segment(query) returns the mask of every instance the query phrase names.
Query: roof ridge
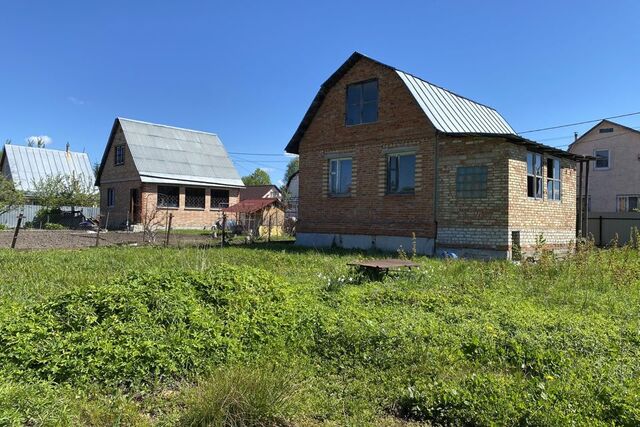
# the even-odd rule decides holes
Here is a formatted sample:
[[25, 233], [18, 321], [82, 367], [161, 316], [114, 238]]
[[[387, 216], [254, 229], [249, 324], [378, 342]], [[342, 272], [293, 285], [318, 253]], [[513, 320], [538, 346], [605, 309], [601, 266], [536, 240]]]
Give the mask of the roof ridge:
[[[67, 151], [67, 150], [59, 149], [48, 148], [36, 147], [31, 147], [23, 145], [11, 144], [4, 144], [4, 150], [8, 147], [15, 147], [23, 149], [43, 150], [47, 151], [56, 152], [67, 153]], [[86, 152], [72, 151], [68, 151], [71, 154], [88, 155]]]
[[218, 137], [218, 133], [209, 132], [198, 130], [179, 127], [155, 123], [139, 120], [122, 117], [117, 117], [118, 120], [122, 120], [137, 123], [173, 129], [185, 131], [210, 135]]

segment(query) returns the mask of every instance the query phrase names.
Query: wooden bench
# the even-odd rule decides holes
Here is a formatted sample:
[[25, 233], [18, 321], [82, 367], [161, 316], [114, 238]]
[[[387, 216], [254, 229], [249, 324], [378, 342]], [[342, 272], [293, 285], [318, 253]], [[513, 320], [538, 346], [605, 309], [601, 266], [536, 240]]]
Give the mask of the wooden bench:
[[378, 280], [382, 278], [391, 271], [395, 271], [410, 270], [415, 267], [419, 267], [419, 264], [408, 260], [392, 259], [375, 259], [371, 260], [355, 261], [347, 263], [347, 265], [353, 267], [366, 274], [370, 278]]

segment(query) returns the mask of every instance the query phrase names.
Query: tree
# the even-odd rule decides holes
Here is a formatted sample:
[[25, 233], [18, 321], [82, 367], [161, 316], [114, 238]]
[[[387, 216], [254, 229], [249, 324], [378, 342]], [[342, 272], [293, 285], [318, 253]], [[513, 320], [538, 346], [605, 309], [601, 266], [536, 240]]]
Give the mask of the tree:
[[297, 157], [291, 159], [288, 164], [285, 173], [283, 180], [283, 184], [286, 185], [293, 174], [295, 174], [299, 169], [299, 157], [295, 156]]
[[247, 176], [242, 177], [242, 181], [246, 186], [263, 185], [270, 185], [271, 183], [270, 177], [268, 173], [262, 169], [257, 168], [253, 173]]
[[7, 179], [0, 175], [0, 214], [6, 213], [15, 207], [24, 204], [24, 198], [23, 193], [15, 188], [13, 182]]
[[92, 182], [90, 182], [82, 175], [65, 175], [59, 174], [42, 179], [34, 184], [34, 199], [36, 203], [51, 209], [58, 209], [64, 206], [76, 207], [85, 206], [95, 206], [98, 202], [98, 194]]

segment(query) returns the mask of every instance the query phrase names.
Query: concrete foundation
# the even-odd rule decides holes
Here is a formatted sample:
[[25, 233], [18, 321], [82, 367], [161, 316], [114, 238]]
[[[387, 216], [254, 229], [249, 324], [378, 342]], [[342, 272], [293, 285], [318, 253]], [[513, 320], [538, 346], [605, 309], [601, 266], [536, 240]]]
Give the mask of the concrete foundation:
[[319, 248], [335, 246], [347, 249], [378, 250], [395, 252], [401, 249], [409, 254], [413, 251], [414, 241], [416, 253], [424, 255], [432, 255], [433, 251], [434, 239], [428, 238], [418, 237], [414, 239], [409, 237], [371, 235], [361, 235], [318, 233], [297, 233], [296, 238], [296, 245], [307, 247], [315, 247]]

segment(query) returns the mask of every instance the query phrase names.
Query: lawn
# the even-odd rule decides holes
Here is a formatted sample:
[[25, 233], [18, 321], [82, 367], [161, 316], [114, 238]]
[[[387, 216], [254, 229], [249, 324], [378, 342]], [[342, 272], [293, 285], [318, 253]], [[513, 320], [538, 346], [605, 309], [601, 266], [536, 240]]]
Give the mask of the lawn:
[[545, 259], [535, 265], [417, 258], [420, 270], [379, 282], [364, 281], [345, 266], [348, 261], [377, 254], [305, 250], [281, 243], [219, 249], [109, 248], [12, 252], [0, 251], [0, 425], [290, 425], [313, 426], [373, 425], [639, 425], [640, 417], [640, 255], [636, 249], [587, 250], [564, 261]]

